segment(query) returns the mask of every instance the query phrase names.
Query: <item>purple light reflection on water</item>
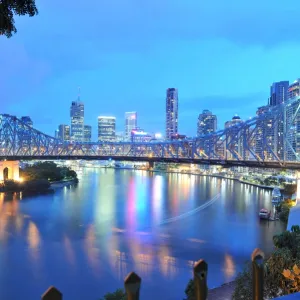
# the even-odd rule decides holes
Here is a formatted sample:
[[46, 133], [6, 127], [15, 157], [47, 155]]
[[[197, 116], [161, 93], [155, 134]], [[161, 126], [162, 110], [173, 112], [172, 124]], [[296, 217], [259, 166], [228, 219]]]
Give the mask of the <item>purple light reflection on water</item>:
[[187, 281], [192, 275], [192, 264], [200, 258], [205, 258], [209, 264], [209, 286], [213, 287], [233, 279], [256, 246], [266, 251], [271, 250], [273, 234], [283, 230], [279, 222], [260, 222], [256, 215], [262, 206], [267, 208], [271, 206], [270, 193], [232, 181], [191, 175], [147, 173], [143, 171], [91, 169], [85, 169], [78, 186], [58, 189], [54, 195], [39, 196], [19, 201], [15, 198], [8, 200], [0, 193], [0, 299], [10, 300], [19, 299], [24, 295], [29, 299], [38, 299], [49, 285], [56, 285], [64, 294], [64, 299], [98, 299], [108, 292], [123, 286], [123, 278], [131, 271], [137, 272], [143, 279], [141, 294], [141, 299], [182, 299]]

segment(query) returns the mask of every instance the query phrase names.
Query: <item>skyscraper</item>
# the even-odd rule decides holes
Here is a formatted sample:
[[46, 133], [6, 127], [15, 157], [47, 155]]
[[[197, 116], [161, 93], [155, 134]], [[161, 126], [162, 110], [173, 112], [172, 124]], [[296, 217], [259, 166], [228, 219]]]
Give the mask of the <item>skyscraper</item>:
[[282, 81], [278, 82], [275, 82], [271, 85], [270, 90], [270, 94], [269, 105], [271, 106], [275, 106], [283, 103], [287, 101], [288, 97], [289, 81]]
[[300, 161], [300, 117], [298, 112], [298, 108], [300, 104], [300, 79], [295, 80], [289, 87], [288, 94], [288, 101], [289, 105], [285, 107], [285, 111], [284, 112], [286, 120], [286, 132], [285, 132], [288, 143], [285, 143], [285, 159], [292, 161]]
[[83, 141], [84, 135], [84, 104], [80, 101], [78, 96], [78, 101], [73, 101], [71, 105], [70, 111], [71, 123], [71, 140], [74, 141], [79, 142]]
[[132, 130], [136, 129], [137, 127], [137, 112], [125, 112], [125, 140], [129, 141], [131, 138], [131, 134]]
[[199, 136], [211, 133], [216, 131], [217, 129], [217, 116], [212, 114], [212, 112], [208, 110], [203, 110], [202, 114], [199, 114], [198, 120], [197, 131], [197, 136]]
[[292, 99], [296, 97], [299, 97], [300, 95], [300, 79], [295, 80], [289, 87], [288, 90], [288, 99]]
[[[275, 160], [274, 155], [281, 155], [282, 149], [278, 149], [281, 144], [280, 141], [281, 136], [279, 133], [280, 124], [280, 120], [277, 119], [281, 116], [276, 117], [272, 116], [269, 116], [257, 121], [257, 131], [255, 137], [255, 152], [258, 157], [263, 160]], [[271, 106], [265, 106], [259, 107], [256, 113], [259, 117], [260, 116], [268, 112]]]
[[243, 136], [241, 130], [239, 130], [239, 124], [243, 123], [243, 121], [238, 115], [234, 115], [236, 116], [233, 116], [232, 120], [226, 122], [225, 124], [225, 128], [228, 129], [226, 137], [227, 143], [227, 145], [224, 149], [226, 159], [235, 159], [237, 158], [242, 159], [246, 158], [243, 156], [245, 156], [243, 144]]
[[166, 139], [171, 139], [172, 135], [174, 135], [178, 133], [178, 90], [174, 88], [168, 88], [166, 92]]
[[70, 126], [68, 125], [61, 124], [60, 126], [59, 124], [59, 129], [58, 138], [62, 141], [69, 142], [70, 140]]
[[115, 117], [105, 116], [99, 116], [98, 119], [98, 141], [115, 141], [116, 135], [115, 136], [116, 128], [116, 119]]
[[86, 142], [91, 142], [92, 132], [92, 127], [89, 125], [84, 125], [84, 136], [83, 141]]

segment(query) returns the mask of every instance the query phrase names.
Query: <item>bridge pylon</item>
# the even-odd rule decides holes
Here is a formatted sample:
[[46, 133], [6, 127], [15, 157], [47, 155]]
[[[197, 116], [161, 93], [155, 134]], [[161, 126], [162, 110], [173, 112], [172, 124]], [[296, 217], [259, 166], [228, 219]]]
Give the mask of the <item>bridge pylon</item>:
[[19, 161], [0, 161], [0, 182], [6, 180], [13, 180], [18, 181], [20, 180], [19, 169]]

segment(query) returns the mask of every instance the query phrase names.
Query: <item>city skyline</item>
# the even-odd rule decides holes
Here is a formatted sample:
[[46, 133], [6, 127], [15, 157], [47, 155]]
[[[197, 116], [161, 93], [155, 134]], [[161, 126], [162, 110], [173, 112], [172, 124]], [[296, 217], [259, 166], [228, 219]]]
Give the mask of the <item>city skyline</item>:
[[[8, 40], [2, 36], [0, 40], [1, 63], [6, 72], [0, 75], [2, 85], [0, 96], [3, 113], [31, 116], [36, 128], [51, 135], [58, 124], [66, 123], [69, 103], [76, 99], [76, 87], [80, 85], [82, 89], [82, 99], [86, 107], [86, 124], [94, 125], [98, 115], [115, 115], [117, 120], [121, 120], [125, 111], [138, 111], [141, 128], [153, 132], [165, 132], [165, 89], [169, 87], [177, 87], [180, 95], [179, 112], [179, 131], [191, 135], [195, 135], [195, 121], [203, 109], [208, 109], [218, 115], [219, 124], [223, 124], [235, 114], [239, 114], [243, 120], [255, 115], [256, 108], [266, 104], [269, 94], [269, 87], [274, 81], [288, 80], [292, 81], [299, 76], [299, 62], [292, 59], [299, 53], [300, 45], [292, 29], [297, 27], [297, 10], [300, 4], [293, 0], [284, 5], [273, 1], [242, 3], [235, 1], [228, 5], [222, 2], [200, 4], [196, 1], [177, 3], [153, 1], [142, 6], [135, 0], [126, 4], [97, 3], [91, 0], [84, 4], [79, 1], [69, 10], [68, 0], [57, 10], [58, 2], [45, 3], [41, 0], [36, 2], [40, 12], [35, 18], [16, 17], [17, 34]], [[94, 8], [90, 12], [89, 19], [97, 30], [87, 33], [87, 23], [83, 27], [82, 6]], [[123, 124], [117, 122], [117, 130], [123, 130]], [[111, 91], [120, 90], [121, 96]], [[41, 110], [47, 105], [47, 109], [41, 115]], [[52, 25], [53, 17], [58, 21]], [[175, 18], [181, 22], [171, 22]], [[65, 26], [62, 33], [61, 24]]]

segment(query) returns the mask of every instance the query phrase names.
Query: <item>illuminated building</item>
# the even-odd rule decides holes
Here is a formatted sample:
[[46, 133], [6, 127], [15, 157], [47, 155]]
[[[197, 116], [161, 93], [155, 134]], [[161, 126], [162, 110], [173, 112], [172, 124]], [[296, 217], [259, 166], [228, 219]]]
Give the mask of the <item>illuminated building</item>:
[[[199, 114], [197, 128], [197, 136], [200, 137], [200, 136], [209, 134], [215, 132], [217, 129], [217, 116], [212, 114], [212, 112], [208, 110], [203, 110], [202, 114]], [[205, 154], [209, 156], [209, 154], [215, 150], [215, 146], [213, 142], [214, 141], [203, 141], [201, 147]]]
[[[277, 123], [275, 117], [271, 117], [266, 120], [258, 121], [257, 124], [257, 132], [255, 136], [255, 152], [258, 157], [263, 160], [271, 160], [275, 159], [273, 153], [277, 153], [281, 149], [276, 149], [279, 144], [278, 139], [278, 128]], [[263, 106], [259, 107], [256, 113], [259, 116], [270, 110], [270, 106]]]
[[232, 119], [232, 120], [226, 122], [225, 124], [225, 128], [230, 128], [227, 135], [226, 140], [227, 138], [227, 145], [224, 150], [225, 152], [225, 158], [230, 159], [234, 159], [238, 156], [240, 160], [244, 156], [243, 149], [243, 140], [242, 142], [243, 137], [240, 135], [242, 134], [238, 127], [238, 125], [242, 123], [243, 122], [239, 116], [235, 115]]
[[178, 90], [174, 88], [168, 88], [166, 92], [166, 139], [171, 139], [171, 136], [177, 134], [178, 132]]
[[98, 141], [115, 141], [116, 133], [116, 119], [115, 117], [105, 116], [99, 116], [98, 119]]
[[129, 141], [131, 138], [131, 134], [132, 130], [136, 129], [137, 127], [137, 112], [126, 112], [125, 115], [125, 140]]
[[295, 81], [289, 86], [288, 91], [288, 99], [292, 99], [296, 97], [299, 97], [300, 95], [300, 79], [298, 79]]
[[92, 127], [89, 125], [84, 125], [84, 136], [83, 141], [86, 142], [91, 142], [92, 132]]
[[275, 82], [271, 85], [270, 90], [270, 94], [269, 105], [271, 106], [275, 106], [286, 102], [288, 98], [289, 81], [281, 81], [279, 82]]
[[141, 129], [138, 128], [131, 131], [131, 141], [134, 142], [148, 142], [152, 140], [153, 138], [154, 137], [150, 134]]
[[61, 124], [60, 126], [59, 124], [58, 134], [58, 138], [63, 141], [69, 142], [70, 140], [70, 126], [68, 125]]
[[84, 104], [78, 100], [79, 101], [73, 101], [71, 105], [70, 111], [71, 123], [71, 141], [81, 142], [84, 138]]
[[199, 114], [198, 121], [197, 132], [197, 136], [205, 135], [216, 131], [217, 129], [217, 116], [212, 114], [213, 113], [208, 110], [203, 110], [202, 114]]

